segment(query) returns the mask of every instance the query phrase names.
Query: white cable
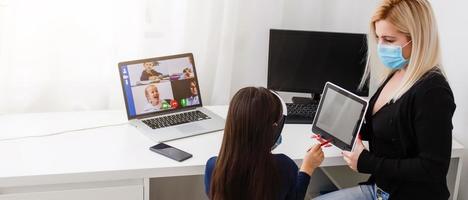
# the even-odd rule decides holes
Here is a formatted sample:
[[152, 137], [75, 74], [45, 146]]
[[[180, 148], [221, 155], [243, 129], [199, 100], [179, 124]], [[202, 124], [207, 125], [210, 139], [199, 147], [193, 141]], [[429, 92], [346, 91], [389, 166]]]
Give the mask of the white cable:
[[16, 137], [0, 139], [0, 142], [5, 141], [10, 141], [23, 139], [32, 138], [37, 138], [53, 136], [58, 135], [75, 132], [87, 130], [91, 130], [101, 128], [117, 126], [120, 126], [128, 124], [129, 123], [120, 123], [118, 124], [103, 125], [101, 126], [89, 127], [85, 128], [68, 130], [51, 133], [47, 134], [39, 135], [32, 135], [28, 136]]

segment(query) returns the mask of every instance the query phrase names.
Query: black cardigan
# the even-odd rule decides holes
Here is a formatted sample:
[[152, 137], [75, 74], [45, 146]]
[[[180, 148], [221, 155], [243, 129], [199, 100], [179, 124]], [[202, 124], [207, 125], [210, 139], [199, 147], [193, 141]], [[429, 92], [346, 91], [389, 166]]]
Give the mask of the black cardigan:
[[359, 157], [357, 167], [359, 172], [371, 174], [367, 184], [375, 183], [384, 190], [390, 193], [391, 199], [448, 199], [450, 195], [447, 186], [446, 177], [450, 163], [452, 142], [452, 117], [456, 107], [451, 89], [444, 76], [436, 71], [430, 71], [425, 75], [399, 99], [383, 106], [378, 112], [372, 115], [374, 105], [381, 91], [390, 78], [384, 82], [370, 100], [369, 106], [361, 132], [362, 139], [369, 141], [370, 151], [364, 150]]

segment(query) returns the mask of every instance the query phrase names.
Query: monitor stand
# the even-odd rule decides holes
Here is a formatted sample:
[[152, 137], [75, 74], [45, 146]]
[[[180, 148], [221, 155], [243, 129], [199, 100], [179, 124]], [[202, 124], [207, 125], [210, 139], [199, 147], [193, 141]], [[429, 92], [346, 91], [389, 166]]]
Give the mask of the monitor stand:
[[292, 102], [295, 104], [318, 104], [320, 100], [320, 95], [322, 94], [315, 93], [311, 93], [311, 97], [292, 97]]

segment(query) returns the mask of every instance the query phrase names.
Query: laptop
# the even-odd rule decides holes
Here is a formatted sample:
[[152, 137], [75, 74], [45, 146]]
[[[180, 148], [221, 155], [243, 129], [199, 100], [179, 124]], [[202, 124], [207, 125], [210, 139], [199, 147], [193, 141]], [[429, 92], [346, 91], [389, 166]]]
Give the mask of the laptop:
[[223, 130], [225, 123], [224, 119], [203, 107], [201, 95], [193, 56], [191, 53], [122, 62], [118, 64], [129, 123], [153, 140], [157, 142], [162, 142], [207, 133]]

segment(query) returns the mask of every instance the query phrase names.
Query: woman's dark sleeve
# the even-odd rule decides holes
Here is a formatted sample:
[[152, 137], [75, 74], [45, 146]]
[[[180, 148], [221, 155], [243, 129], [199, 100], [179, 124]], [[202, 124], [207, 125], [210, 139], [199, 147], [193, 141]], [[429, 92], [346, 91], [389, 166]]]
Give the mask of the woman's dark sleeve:
[[451, 156], [452, 142], [452, 117], [456, 107], [450, 89], [443, 87], [436, 87], [428, 90], [421, 95], [415, 97], [413, 125], [418, 153], [416, 157], [403, 159], [388, 159], [383, 157], [379, 157], [366, 150], [362, 152], [358, 160], [358, 171], [364, 173], [370, 173], [377, 177], [382, 176], [387, 177], [391, 177], [398, 180], [417, 181], [440, 181], [445, 179], [447, 174]]

